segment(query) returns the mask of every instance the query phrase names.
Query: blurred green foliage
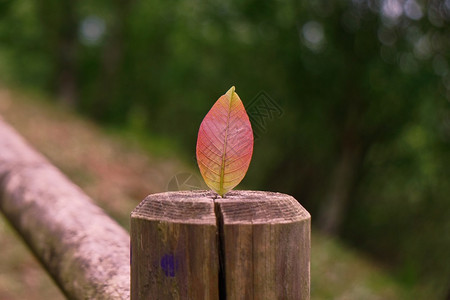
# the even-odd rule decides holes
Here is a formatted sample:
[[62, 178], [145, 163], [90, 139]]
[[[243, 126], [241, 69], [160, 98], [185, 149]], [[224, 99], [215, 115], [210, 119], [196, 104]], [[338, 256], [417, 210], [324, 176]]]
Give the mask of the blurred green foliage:
[[262, 89], [282, 110], [282, 117], [264, 117], [264, 130], [258, 134], [253, 161], [244, 183], [249, 188], [280, 191], [292, 194], [310, 211], [317, 226], [327, 232], [338, 235], [392, 265], [405, 284], [413, 285], [425, 280], [445, 292], [450, 282], [450, 200], [450, 75], [448, 61], [450, 54], [450, 1], [389, 0], [283, 1], [106, 1], [72, 2], [67, 0], [23, 1], [0, 0], [0, 75], [3, 81], [39, 88], [52, 93], [81, 112], [109, 125], [160, 138], [172, 138], [183, 149], [187, 159], [193, 156], [198, 126], [212, 103], [233, 84], [247, 106]]

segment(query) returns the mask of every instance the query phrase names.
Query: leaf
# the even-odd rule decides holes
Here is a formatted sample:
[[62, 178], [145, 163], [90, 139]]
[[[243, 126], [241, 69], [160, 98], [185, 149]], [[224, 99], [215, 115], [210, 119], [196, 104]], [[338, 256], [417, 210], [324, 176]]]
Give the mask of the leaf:
[[206, 184], [215, 192], [222, 196], [239, 184], [244, 177], [248, 169], [251, 159], [253, 151], [253, 133], [249, 119], [242, 102], [235, 91], [234, 85], [223, 95], [219, 98], [210, 110], [201, 123], [198, 135], [196, 151], [198, 165], [202, 176]]

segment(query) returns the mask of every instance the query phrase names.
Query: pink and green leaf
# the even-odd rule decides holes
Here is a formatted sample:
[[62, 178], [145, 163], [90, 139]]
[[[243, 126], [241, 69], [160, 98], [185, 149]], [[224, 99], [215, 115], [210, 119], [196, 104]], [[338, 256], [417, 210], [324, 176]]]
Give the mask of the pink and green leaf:
[[206, 184], [215, 192], [222, 196], [239, 184], [244, 177], [248, 169], [251, 159], [253, 151], [253, 133], [249, 119], [242, 102], [236, 92], [234, 86], [219, 98], [210, 110], [201, 123], [198, 135], [196, 151], [197, 161], [201, 174], [204, 179]]

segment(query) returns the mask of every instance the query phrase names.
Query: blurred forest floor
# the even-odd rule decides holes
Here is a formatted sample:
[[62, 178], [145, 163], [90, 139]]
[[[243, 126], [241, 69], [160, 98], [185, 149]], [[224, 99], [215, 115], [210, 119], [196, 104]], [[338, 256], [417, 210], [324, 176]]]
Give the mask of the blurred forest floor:
[[[164, 155], [163, 151], [157, 155], [150, 156], [144, 149], [142, 142], [131, 133], [117, 132], [100, 128], [63, 108], [55, 106], [39, 96], [32, 94], [25, 94], [0, 87], [0, 116], [13, 126], [23, 137], [78, 185], [115, 219], [128, 230], [129, 213], [147, 194], [166, 191], [168, 183], [174, 176], [182, 172], [192, 172], [183, 163], [173, 156], [173, 149], [167, 149], [169, 154]], [[413, 291], [407, 290], [400, 284], [381, 266], [336, 241], [332, 240], [313, 231], [312, 238], [311, 285], [312, 299], [435, 299], [431, 292], [419, 287]], [[64, 297], [2, 216], [0, 218], [0, 300], [25, 299], [32, 300], [47, 299], [64, 299]]]

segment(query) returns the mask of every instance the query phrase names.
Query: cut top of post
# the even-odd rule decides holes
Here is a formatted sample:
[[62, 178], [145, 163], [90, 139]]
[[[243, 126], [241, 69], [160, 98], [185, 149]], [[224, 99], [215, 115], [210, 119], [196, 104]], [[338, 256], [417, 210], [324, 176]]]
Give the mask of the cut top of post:
[[221, 217], [228, 224], [248, 224], [287, 223], [296, 222], [310, 218], [308, 211], [301, 206], [295, 198], [286, 194], [262, 191], [232, 191], [226, 194], [224, 198], [211, 191], [198, 190], [194, 191], [184, 191], [160, 193], [150, 195], [135, 208], [131, 214], [131, 218], [138, 218], [150, 220], [161, 220], [173, 222], [180, 222], [188, 224], [211, 224], [216, 223], [217, 218], [214, 205], [219, 206], [222, 213]]
[[291, 196], [285, 194], [273, 192], [253, 191], [232, 191], [226, 194], [226, 198], [218, 198], [214, 201], [221, 209], [223, 221], [227, 224], [267, 224], [274, 223], [278, 224], [295, 222], [311, 218], [310, 214]]
[[170, 192], [154, 194], [150, 195], [143, 201], [132, 211], [131, 216], [132, 219], [141, 219], [159, 221], [164, 221], [177, 223], [194, 224], [216, 224], [216, 220], [213, 203], [215, 194], [210, 191], [182, 191], [178, 192]]

